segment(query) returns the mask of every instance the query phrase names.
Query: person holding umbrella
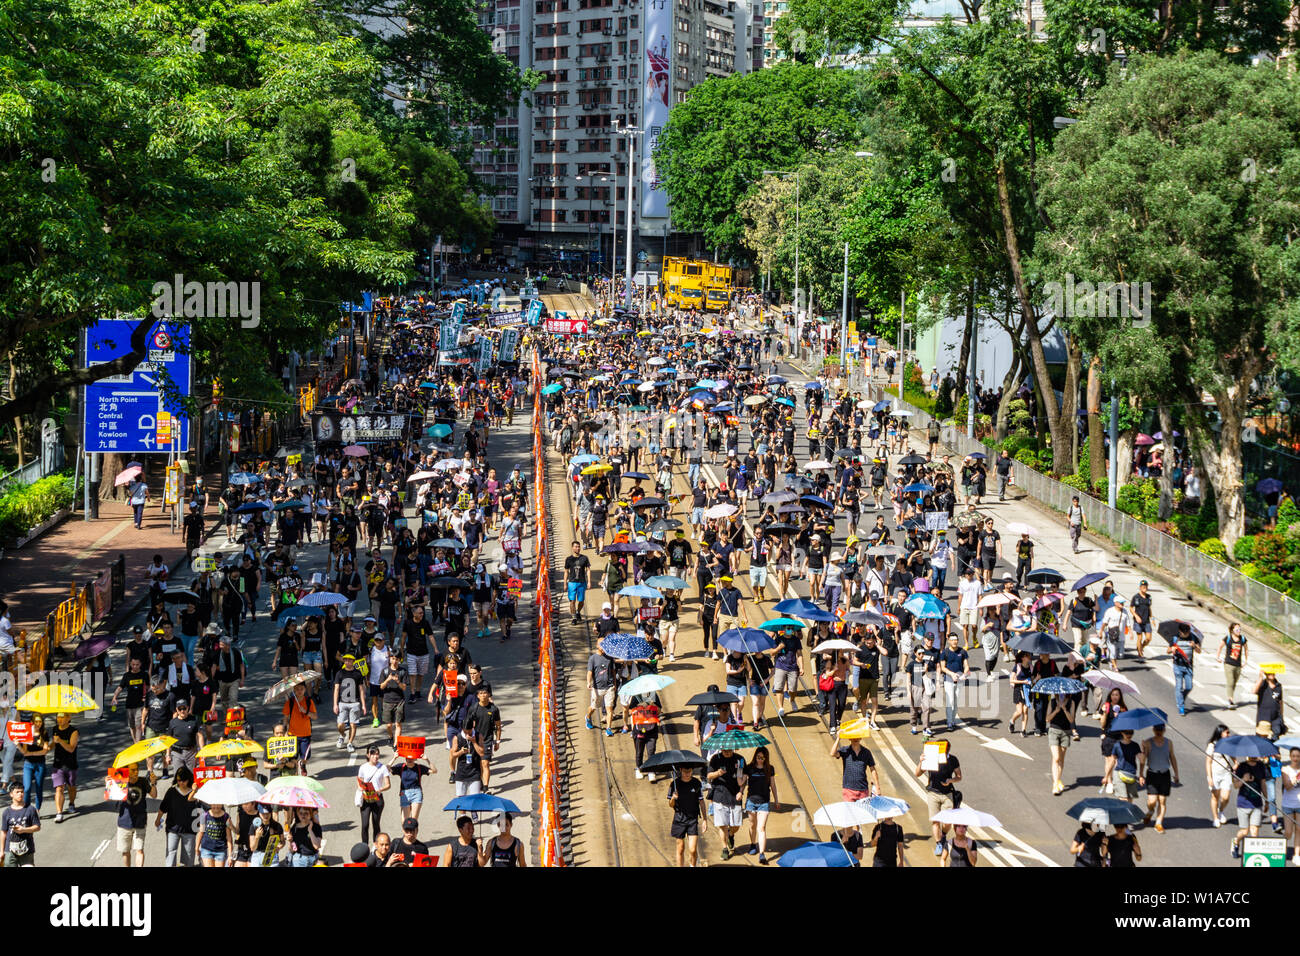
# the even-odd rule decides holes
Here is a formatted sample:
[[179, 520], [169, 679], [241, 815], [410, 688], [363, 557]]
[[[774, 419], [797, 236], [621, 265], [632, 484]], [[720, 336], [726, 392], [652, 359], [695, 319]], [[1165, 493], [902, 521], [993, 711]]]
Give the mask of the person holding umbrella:
[[1138, 763], [1142, 748], [1133, 738], [1134, 730], [1126, 728], [1120, 731], [1120, 740], [1116, 742], [1112, 750], [1115, 761], [1115, 796], [1130, 803], [1137, 797], [1138, 789], [1144, 782], [1139, 776]]
[[1053, 795], [1058, 796], [1066, 789], [1063, 779], [1065, 757], [1071, 741], [1077, 703], [1072, 693], [1056, 693], [1049, 697], [1046, 710], [1046, 719], [1053, 780]]
[[1236, 807], [1239, 828], [1231, 843], [1231, 857], [1236, 859], [1241, 857], [1240, 840], [1244, 837], [1257, 837], [1262, 819], [1265, 797], [1268, 766], [1254, 753], [1238, 761], [1234, 769], [1234, 782], [1237, 789]]
[[698, 840], [701, 832], [708, 831], [708, 816], [703, 812], [703, 792], [700, 780], [694, 777], [694, 768], [690, 763], [679, 765], [676, 775], [669, 788], [667, 799], [674, 812], [670, 833], [676, 844], [677, 867], [686, 867], [686, 856], [689, 851], [690, 866], [694, 867], [698, 859]]
[[735, 850], [734, 839], [743, 819], [743, 808], [738, 798], [746, 780], [744, 759], [732, 749], [723, 748], [710, 759], [706, 780], [712, 784], [710, 799], [714, 822], [723, 836], [724, 845], [720, 855], [723, 860], [729, 859]]
[[1136, 838], [1128, 829], [1128, 825], [1123, 823], [1115, 823], [1115, 834], [1103, 838], [1101, 845], [1101, 855], [1107, 866], [1118, 868], [1131, 868], [1142, 859], [1141, 848]]

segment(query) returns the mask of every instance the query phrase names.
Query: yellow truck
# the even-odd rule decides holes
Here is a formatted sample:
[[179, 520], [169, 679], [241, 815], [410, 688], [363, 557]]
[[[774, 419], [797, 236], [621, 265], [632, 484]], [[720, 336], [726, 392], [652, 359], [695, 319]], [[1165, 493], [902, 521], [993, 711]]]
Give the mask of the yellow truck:
[[661, 282], [661, 290], [667, 303], [678, 308], [715, 312], [725, 311], [729, 304], [732, 291], [731, 267], [724, 265], [681, 257], [664, 257]]

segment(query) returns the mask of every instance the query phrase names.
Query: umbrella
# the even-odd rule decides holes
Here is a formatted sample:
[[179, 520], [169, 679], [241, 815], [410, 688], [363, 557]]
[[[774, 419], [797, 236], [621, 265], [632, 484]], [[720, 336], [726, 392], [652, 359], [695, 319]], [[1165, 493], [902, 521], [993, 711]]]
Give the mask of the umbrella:
[[771, 534], [784, 534], [797, 533], [800, 529], [787, 522], [776, 522], [766, 526], [766, 533]]
[[448, 538], [442, 538], [434, 541], [432, 547], [450, 548], [456, 550], [462, 550], [466, 547], [466, 543], [458, 539]]
[[1056, 676], [1040, 679], [1031, 686], [1030, 692], [1041, 694], [1068, 694], [1079, 693], [1087, 689], [1087, 685], [1083, 682], [1075, 679]]
[[842, 828], [873, 824], [880, 818], [865, 804], [854, 801], [830, 803], [821, 807], [814, 813], [814, 825]]
[[1252, 756], [1265, 758], [1277, 755], [1279, 751], [1278, 747], [1264, 736], [1252, 735], [1234, 735], [1218, 740], [1215, 745], [1215, 752], [1219, 754], [1237, 759], [1244, 759]]
[[554, 383], [544, 387], [541, 391], [541, 394], [546, 395], [554, 394], [563, 390], [563, 385], [559, 383]]
[[1026, 651], [1036, 656], [1042, 654], [1057, 655], [1069, 653], [1072, 649], [1070, 643], [1058, 637], [1039, 631], [1036, 631], [1018, 635], [1008, 640], [1007, 644], [1010, 649], [1017, 652]]
[[607, 554], [616, 553], [641, 553], [640, 542], [617, 542], [601, 548], [601, 553]]
[[348, 445], [343, 450], [344, 457], [366, 457], [370, 454], [367, 449], [359, 445]]
[[441, 589], [459, 588], [463, 590], [470, 590], [473, 586], [472, 581], [462, 578], [451, 576], [440, 576], [430, 581], [428, 586], [432, 588]]
[[778, 385], [787, 384], [789, 380], [783, 376], [777, 375], [769, 375], [766, 381], [770, 385]]
[[662, 768], [673, 769], [686, 766], [701, 768], [707, 766], [707, 761], [700, 755], [690, 751], [673, 749], [659, 752], [650, 757], [646, 758], [641, 767], [643, 771], [657, 770]]
[[626, 479], [648, 480], [652, 477], [645, 473], [637, 471], [622, 472], [621, 478]]
[[204, 783], [196, 799], [205, 803], [238, 806], [245, 803], [259, 801], [266, 792], [266, 788], [256, 781], [240, 776], [214, 779]]
[[761, 653], [772, 649], [777, 646], [776, 642], [763, 631], [755, 628], [732, 628], [723, 632], [718, 636], [717, 643], [728, 650], [743, 653]]
[[623, 661], [641, 661], [650, 659], [653, 653], [653, 647], [643, 638], [632, 635], [611, 634], [599, 642], [599, 646], [603, 653], [613, 659]]
[[215, 757], [219, 758], [240, 756], [246, 754], [261, 753], [263, 749], [262, 745], [252, 740], [236, 738], [231, 738], [213, 742], [206, 745], [197, 752], [197, 756], [201, 758]]
[[573, 457], [570, 461], [570, 465], [583, 465], [600, 462], [600, 458], [597, 456], [588, 454], [584, 454]]
[[635, 508], [666, 507], [669, 503], [662, 498], [652, 496], [643, 498], [633, 504], [632, 507]]
[[907, 802], [899, 798], [882, 795], [878, 795], [861, 799], [855, 802], [872, 811], [879, 820], [904, 815], [910, 812], [910, 807]]
[[242, 505], [233, 512], [236, 514], [241, 514], [254, 513], [260, 511], [270, 510], [272, 506], [269, 502], [259, 501], [254, 501]]
[[660, 599], [664, 596], [658, 589], [641, 584], [626, 587], [617, 592], [618, 597]]
[[173, 737], [163, 735], [138, 742], [121, 751], [115, 758], [112, 764], [113, 769], [124, 767], [147, 760], [168, 750], [178, 741]]
[[959, 808], [953, 809], [946, 809], [931, 817], [931, 821], [943, 823], [968, 826], [987, 827], [1001, 827], [1000, 821], [991, 814], [975, 810], [964, 805]]
[[764, 494], [759, 501], [763, 505], [775, 504], [778, 505], [797, 500], [797, 495], [792, 492], [786, 491]]
[[784, 853], [778, 861], [778, 866], [789, 867], [851, 867], [857, 865], [857, 860], [841, 843], [833, 841], [824, 843], [811, 841]]
[[828, 470], [834, 467], [832, 463], [821, 459], [809, 462], [805, 467], [805, 469], [811, 471], [824, 470]]
[[1278, 478], [1269, 477], [1261, 480], [1255, 485], [1255, 491], [1261, 495], [1269, 495], [1278, 493], [1284, 488], [1283, 484]]
[[278, 503], [273, 507], [276, 512], [306, 507], [305, 503], [301, 499], [294, 498]]
[[1006, 527], [1006, 533], [1016, 535], [1028, 535], [1032, 536], [1036, 534], [1036, 530], [1033, 526], [1020, 522], [1010, 522]]
[[272, 782], [272, 787], [265, 792], [259, 799], [260, 803], [277, 806], [288, 807], [305, 807], [317, 809], [329, 809], [329, 803], [319, 794], [309, 789], [295, 786], [285, 786], [280, 779]]
[[136, 477], [142, 473], [143, 469], [139, 466], [129, 466], [118, 474], [114, 481], [114, 486], [121, 486], [127, 484]]
[[807, 390], [822, 390], [823, 386], [821, 382], [815, 381], [804, 382], [804, 388]]
[[1030, 607], [1031, 611], [1036, 612], [1059, 601], [1064, 595], [1059, 592], [1052, 592], [1044, 595], [1035, 601]]
[[716, 750], [729, 749], [734, 750], [749, 749], [770, 744], [769, 740], [761, 734], [740, 730], [731, 730], [715, 733], [704, 741], [703, 750]]
[[811, 653], [817, 654], [835, 651], [847, 651], [852, 652], [858, 650], [858, 646], [849, 641], [841, 639], [831, 639], [822, 642], [813, 648]]
[[793, 408], [795, 404], [793, 400], [785, 397], [779, 397], [774, 400], [776, 404], [781, 404]]
[[619, 689], [619, 698], [625, 702], [636, 696], [656, 693], [675, 683], [675, 679], [669, 676], [656, 674], [644, 674], [622, 685]]
[[439, 473], [435, 471], [424, 471], [422, 470], [415, 473], [406, 479], [408, 483], [425, 480], [432, 478], [438, 477]]
[[445, 459], [437, 462], [431, 466], [432, 470], [439, 471], [448, 471], [461, 468], [463, 464], [463, 460], [451, 458], [453, 459]]
[[682, 578], [674, 575], [656, 575], [646, 579], [644, 583], [653, 589], [654, 588], [672, 590], [683, 590], [689, 586], [689, 582]]
[[233, 486], [238, 486], [255, 484], [261, 481], [258, 476], [244, 472], [234, 472], [229, 475], [228, 483]]
[[303, 478], [298, 478], [287, 481], [285, 487], [289, 489], [295, 489], [312, 486], [315, 484], [311, 479]]
[[747, 397], [743, 400], [743, 404], [750, 407], [756, 407], [760, 405], [765, 404], [768, 400], [767, 396], [763, 395], [752, 395]]
[[441, 809], [445, 811], [498, 813], [508, 813], [515, 815], [522, 812], [518, 806], [511, 801], [489, 793], [477, 793], [456, 797]]
[[808, 509], [796, 504], [787, 504], [778, 506], [777, 513], [781, 515], [798, 514], [806, 513]]
[[1026, 577], [1028, 583], [1059, 584], [1065, 580], [1064, 575], [1054, 569], [1044, 567], [1029, 571]]
[[1137, 446], [1145, 446], [1155, 444], [1155, 438], [1144, 433], [1139, 433], [1134, 440], [1134, 444]]
[[302, 603], [291, 605], [282, 605], [276, 615], [276, 621], [282, 621], [291, 618], [324, 617], [324, 609]]
[[1118, 688], [1126, 692], [1135, 694], [1139, 693], [1139, 689], [1133, 681], [1115, 671], [1094, 669], [1083, 674], [1083, 679], [1097, 688], [1107, 691], [1114, 688]]
[[1275, 742], [1280, 751], [1285, 750], [1289, 751], [1291, 749], [1300, 747], [1300, 735], [1287, 735], [1278, 738]]
[[1110, 576], [1105, 572], [1097, 571], [1086, 574], [1075, 581], [1069, 590], [1074, 591], [1087, 587], [1099, 581], [1104, 580]]
[[310, 593], [302, 597], [298, 602], [299, 606], [318, 607], [323, 607], [348, 603], [348, 598], [343, 594], [332, 592], [323, 591]]
[[116, 635], [103, 635], [98, 637], [85, 639], [77, 646], [74, 656], [79, 660], [86, 660], [98, 656], [116, 644]]
[[583, 467], [580, 474], [587, 475], [603, 474], [613, 470], [613, 466], [606, 463], [600, 463]]
[[1077, 819], [1081, 823], [1089, 823], [1095, 826], [1103, 826], [1119, 824], [1136, 824], [1144, 819], [1144, 812], [1136, 806], [1126, 801], [1111, 797], [1089, 797], [1080, 801], [1067, 810], [1067, 816]]
[[910, 465], [918, 465], [927, 463], [927, 459], [921, 456], [915, 454], [911, 454], [899, 459], [897, 463], [905, 466]]
[[758, 627], [763, 630], [779, 630], [785, 628], [802, 628], [808, 626], [802, 622], [794, 620], [788, 617], [779, 617], [762, 622]]
[[21, 696], [14, 706], [16, 710], [45, 714], [62, 712], [69, 713], [79, 713], [97, 709], [97, 704], [85, 691], [78, 687], [60, 684], [45, 684], [31, 689]]
[[931, 594], [920, 593], [911, 595], [904, 603], [904, 607], [917, 618], [944, 618], [949, 612], [948, 605]]
[[704, 518], [714, 519], [727, 518], [734, 514], [739, 510], [736, 505], [725, 503], [721, 503], [708, 508], [704, 513]]
[[278, 682], [266, 691], [263, 700], [263, 704], [270, 704], [287, 697], [292, 693], [295, 686], [323, 679], [323, 674], [313, 671], [301, 671]]
[[968, 511], [956, 515], [952, 520], [953, 525], [960, 528], [973, 524], [981, 524], [986, 520], [986, 516], [982, 513], [978, 511]]
[[1018, 603], [1018, 598], [1004, 591], [995, 591], [984, 596], [980, 599], [977, 605], [978, 608], [983, 608], [1007, 604]]
[[1157, 633], [1172, 644], [1178, 640], [1180, 625], [1186, 624], [1190, 629], [1190, 635], [1193, 640], [1199, 643], [1204, 643], [1203, 633], [1194, 625], [1180, 619], [1168, 619], [1160, 622], [1157, 626]]
[[933, 486], [924, 482], [916, 482], [903, 487], [901, 492], [908, 493], [917, 493], [923, 495], [930, 493], [934, 490]]
[[882, 556], [887, 560], [892, 561], [905, 556], [906, 552], [903, 548], [893, 545], [877, 545], [867, 549], [867, 555], [871, 557]]
[[798, 499], [803, 503], [812, 506], [823, 507], [829, 509], [833, 509], [833, 503], [822, 497], [810, 494], [805, 494]]
[[852, 624], [861, 624], [883, 628], [889, 624], [884, 615], [866, 608], [848, 611], [844, 616], [845, 621]]
[[285, 775], [275, 778], [270, 782], [270, 787], [294, 787], [306, 789], [319, 794], [325, 794], [325, 786], [314, 778], [301, 775]]
[[682, 522], [678, 519], [666, 518], [662, 518], [653, 522], [649, 527], [650, 532], [654, 533], [667, 531], [682, 527]]
[[1167, 714], [1159, 708], [1135, 708], [1121, 714], [1113, 720], [1107, 732], [1118, 733], [1125, 730], [1136, 731], [1144, 728], [1158, 725], [1167, 724]]
[[692, 696], [686, 703], [687, 707], [698, 706], [710, 706], [725, 705], [739, 702], [739, 698], [733, 694], [721, 691], [705, 691]]

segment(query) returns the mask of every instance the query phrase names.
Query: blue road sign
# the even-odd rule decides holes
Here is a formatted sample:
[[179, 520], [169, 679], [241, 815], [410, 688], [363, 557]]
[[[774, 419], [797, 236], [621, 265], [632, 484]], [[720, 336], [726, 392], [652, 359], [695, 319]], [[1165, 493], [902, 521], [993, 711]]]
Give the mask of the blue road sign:
[[[172, 434], [181, 453], [189, 450], [189, 422], [177, 398], [190, 396], [192, 383], [191, 357], [188, 353], [189, 326], [159, 319], [150, 328], [147, 357], [130, 374], [106, 377], [85, 387], [84, 406], [85, 451], [93, 453], [147, 453], [171, 450], [171, 442], [159, 447], [159, 411], [172, 415]], [[130, 336], [141, 319], [100, 319], [85, 332], [86, 368], [105, 363], [130, 352]]]

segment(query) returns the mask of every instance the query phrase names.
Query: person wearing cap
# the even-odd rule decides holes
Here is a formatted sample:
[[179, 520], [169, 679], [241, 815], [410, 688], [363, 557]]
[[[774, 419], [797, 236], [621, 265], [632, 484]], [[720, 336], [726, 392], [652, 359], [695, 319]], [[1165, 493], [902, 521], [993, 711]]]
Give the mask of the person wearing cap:
[[1111, 668], [1118, 671], [1118, 663], [1123, 654], [1125, 638], [1129, 624], [1129, 616], [1125, 600], [1122, 596], [1114, 595], [1110, 600], [1109, 606], [1101, 620], [1098, 628], [1101, 637], [1105, 640]]
[[[372, 728], [377, 728], [380, 723], [380, 712], [381, 690], [379, 682], [379, 676], [387, 666], [390, 654], [385, 635], [377, 631], [369, 631], [368, 645], [369, 649], [368, 670], [370, 708], [372, 716]], [[363, 640], [367, 639], [367, 632], [363, 632]]]
[[720, 585], [717, 589], [717, 596], [718, 628], [720, 632], [741, 626], [747, 626], [747, 619], [744, 612], [741, 591], [734, 585], [732, 575], [723, 573], [719, 579]]
[[268, 865], [282, 866], [283, 862], [278, 857], [279, 851], [284, 845], [284, 826], [274, 818], [274, 806], [258, 803], [256, 807], [257, 811], [257, 819], [252, 822], [247, 840], [250, 855], [249, 866], [255, 868], [267, 865], [266, 860], [269, 855], [274, 862]]
[[1149, 591], [1149, 583], [1145, 579], [1140, 581], [1138, 592], [1132, 595], [1129, 604], [1133, 631], [1135, 635], [1137, 657], [1143, 660], [1145, 649], [1151, 640], [1152, 632], [1152, 597]]
[[145, 700], [149, 684], [148, 675], [143, 669], [139, 658], [131, 657], [127, 669], [109, 701], [111, 707], [116, 708], [119, 694], [126, 691], [126, 721], [133, 743], [139, 742], [143, 737], [144, 732]]
[[345, 654], [342, 659], [342, 667], [335, 676], [333, 695], [333, 709], [337, 717], [338, 740], [335, 747], [346, 747], [349, 753], [355, 752], [355, 739], [358, 726], [366, 709], [365, 682], [363, 677], [356, 667], [356, 657], [351, 654]]

